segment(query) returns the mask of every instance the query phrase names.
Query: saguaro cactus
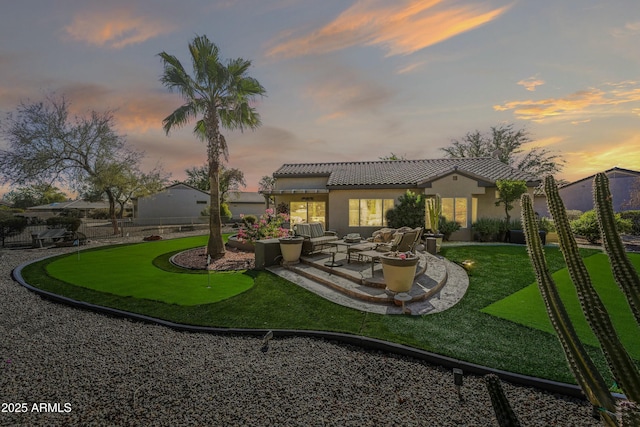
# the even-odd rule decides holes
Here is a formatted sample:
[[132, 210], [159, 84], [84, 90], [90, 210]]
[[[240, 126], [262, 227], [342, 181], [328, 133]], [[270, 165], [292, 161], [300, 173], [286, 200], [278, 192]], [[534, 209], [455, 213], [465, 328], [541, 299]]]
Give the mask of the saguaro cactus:
[[[580, 300], [583, 311], [591, 328], [599, 341], [611, 371], [630, 401], [638, 402], [640, 397], [640, 375], [636, 366], [620, 341], [604, 305], [595, 291], [570, 229], [563, 203], [559, 196], [556, 184], [551, 176], [545, 179], [545, 189], [548, 205], [557, 229], [561, 249]], [[545, 302], [549, 316], [561, 343], [571, 370], [578, 383], [591, 403], [600, 410], [604, 421], [609, 425], [617, 425], [615, 403], [601, 375], [595, 367], [578, 338], [547, 267], [530, 198], [526, 193], [521, 199], [523, 224], [530, 258], [535, 271], [539, 288]], [[594, 189], [596, 204], [602, 218], [601, 223], [603, 234], [612, 233], [620, 240], [614, 225], [603, 227], [602, 222], [614, 221], [610, 198], [605, 196], [599, 197], [603, 188]], [[620, 242], [620, 249], [609, 252], [609, 248], [605, 245], [612, 265], [625, 264], [618, 259], [627, 257]], [[625, 407], [625, 420], [633, 420], [635, 416], [640, 422], [640, 414], [637, 410], [637, 404]], [[636, 273], [629, 262], [630, 269], [619, 275], [622, 279]], [[593, 187], [604, 185], [601, 177], [597, 177]], [[622, 288], [633, 289], [626, 281]], [[612, 241], [611, 245], [615, 245], [615, 237], [608, 236]], [[609, 207], [604, 206], [608, 202]]]
[[609, 257], [615, 279], [625, 295], [638, 325], [640, 325], [640, 279], [638, 275], [626, 254], [623, 244], [619, 235], [616, 230], [612, 204], [612, 197], [609, 188], [609, 180], [605, 173], [596, 174], [594, 181], [594, 199], [603, 242], [606, 251]]
[[521, 425], [506, 396], [502, 387], [500, 380], [496, 374], [489, 374], [485, 376], [485, 380], [490, 396], [498, 424], [502, 427], [518, 427]]

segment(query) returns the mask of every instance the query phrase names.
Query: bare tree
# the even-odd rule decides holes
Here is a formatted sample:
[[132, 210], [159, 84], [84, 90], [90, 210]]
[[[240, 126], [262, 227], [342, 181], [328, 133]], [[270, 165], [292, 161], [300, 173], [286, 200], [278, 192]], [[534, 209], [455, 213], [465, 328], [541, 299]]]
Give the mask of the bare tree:
[[449, 158], [478, 157], [494, 157], [515, 168], [529, 173], [535, 176], [542, 177], [548, 175], [555, 175], [561, 171], [565, 163], [560, 156], [544, 148], [535, 147], [527, 151], [521, 147], [525, 144], [533, 142], [529, 134], [525, 129], [515, 129], [513, 124], [504, 125], [491, 127], [489, 135], [481, 134], [478, 130], [468, 133], [460, 140], [453, 140], [450, 146], [441, 148]]
[[87, 187], [98, 188], [107, 196], [114, 234], [118, 233], [115, 208], [117, 202], [110, 179], [116, 171], [126, 170], [138, 166], [143, 154], [128, 147], [123, 136], [116, 134], [113, 111], [99, 112], [93, 111], [83, 116], [71, 116], [69, 112], [70, 105], [64, 96], [58, 97], [49, 94], [43, 102], [29, 103], [21, 102], [15, 112], [9, 113], [0, 126], [0, 130], [8, 144], [8, 148], [0, 150], [0, 172], [3, 182], [16, 183], [21, 185], [46, 181], [50, 183], [58, 182], [66, 185], [80, 192]]

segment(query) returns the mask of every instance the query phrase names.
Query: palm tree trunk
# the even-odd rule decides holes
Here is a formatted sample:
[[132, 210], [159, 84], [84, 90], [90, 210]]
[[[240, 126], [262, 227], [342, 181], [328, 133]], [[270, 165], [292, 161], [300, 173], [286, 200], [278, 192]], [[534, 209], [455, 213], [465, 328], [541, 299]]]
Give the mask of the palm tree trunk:
[[207, 248], [207, 253], [214, 259], [225, 257], [225, 248], [221, 232], [222, 226], [221, 222], [220, 209], [219, 177], [220, 167], [220, 158], [211, 141], [208, 142], [209, 160], [210, 200], [210, 211], [209, 238]]

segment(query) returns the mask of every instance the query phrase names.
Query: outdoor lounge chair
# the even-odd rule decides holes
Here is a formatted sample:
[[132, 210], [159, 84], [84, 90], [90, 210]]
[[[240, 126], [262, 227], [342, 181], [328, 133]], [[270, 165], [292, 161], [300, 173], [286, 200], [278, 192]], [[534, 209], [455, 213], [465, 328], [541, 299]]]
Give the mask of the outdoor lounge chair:
[[359, 261], [367, 260], [371, 262], [371, 273], [373, 277], [375, 262], [379, 261], [380, 256], [384, 253], [393, 251], [406, 252], [414, 252], [417, 244], [420, 240], [423, 230], [422, 226], [403, 233], [398, 233], [391, 244], [379, 244], [372, 249], [356, 252]]

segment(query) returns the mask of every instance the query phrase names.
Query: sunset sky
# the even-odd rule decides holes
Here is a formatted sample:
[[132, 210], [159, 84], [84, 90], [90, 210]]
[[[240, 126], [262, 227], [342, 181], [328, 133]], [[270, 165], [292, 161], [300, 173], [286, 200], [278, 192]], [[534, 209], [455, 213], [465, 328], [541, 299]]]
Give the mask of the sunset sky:
[[254, 62], [249, 72], [267, 89], [267, 96], [257, 103], [263, 126], [257, 131], [225, 132], [230, 149], [229, 166], [244, 171], [248, 190], [255, 191], [261, 175], [269, 175], [284, 163], [376, 160], [392, 153], [411, 159], [439, 158], [443, 147], [473, 131], [487, 132], [491, 126], [512, 123], [529, 131], [536, 146], [559, 152], [568, 163], [560, 177], [572, 181], [616, 166], [640, 171], [640, 5], [637, 0], [604, 1], [600, 0], [531, 1], [519, 0], [455, 1], [439, 0], [227, 0], [151, 1], [23, 0], [4, 3], [0, 17], [0, 112], [13, 111], [21, 100], [41, 101], [47, 93], [65, 94], [75, 113], [116, 109], [117, 129], [132, 146], [145, 152], [144, 169], [160, 163], [173, 179], [184, 179], [184, 169], [205, 164], [205, 145], [192, 135], [190, 126], [167, 137], [162, 130], [161, 120], [182, 104], [179, 96], [168, 92], [158, 80], [163, 68], [158, 53], [164, 51], [177, 56], [191, 71], [187, 45], [195, 35], [206, 35], [219, 46], [224, 58], [245, 58]]

